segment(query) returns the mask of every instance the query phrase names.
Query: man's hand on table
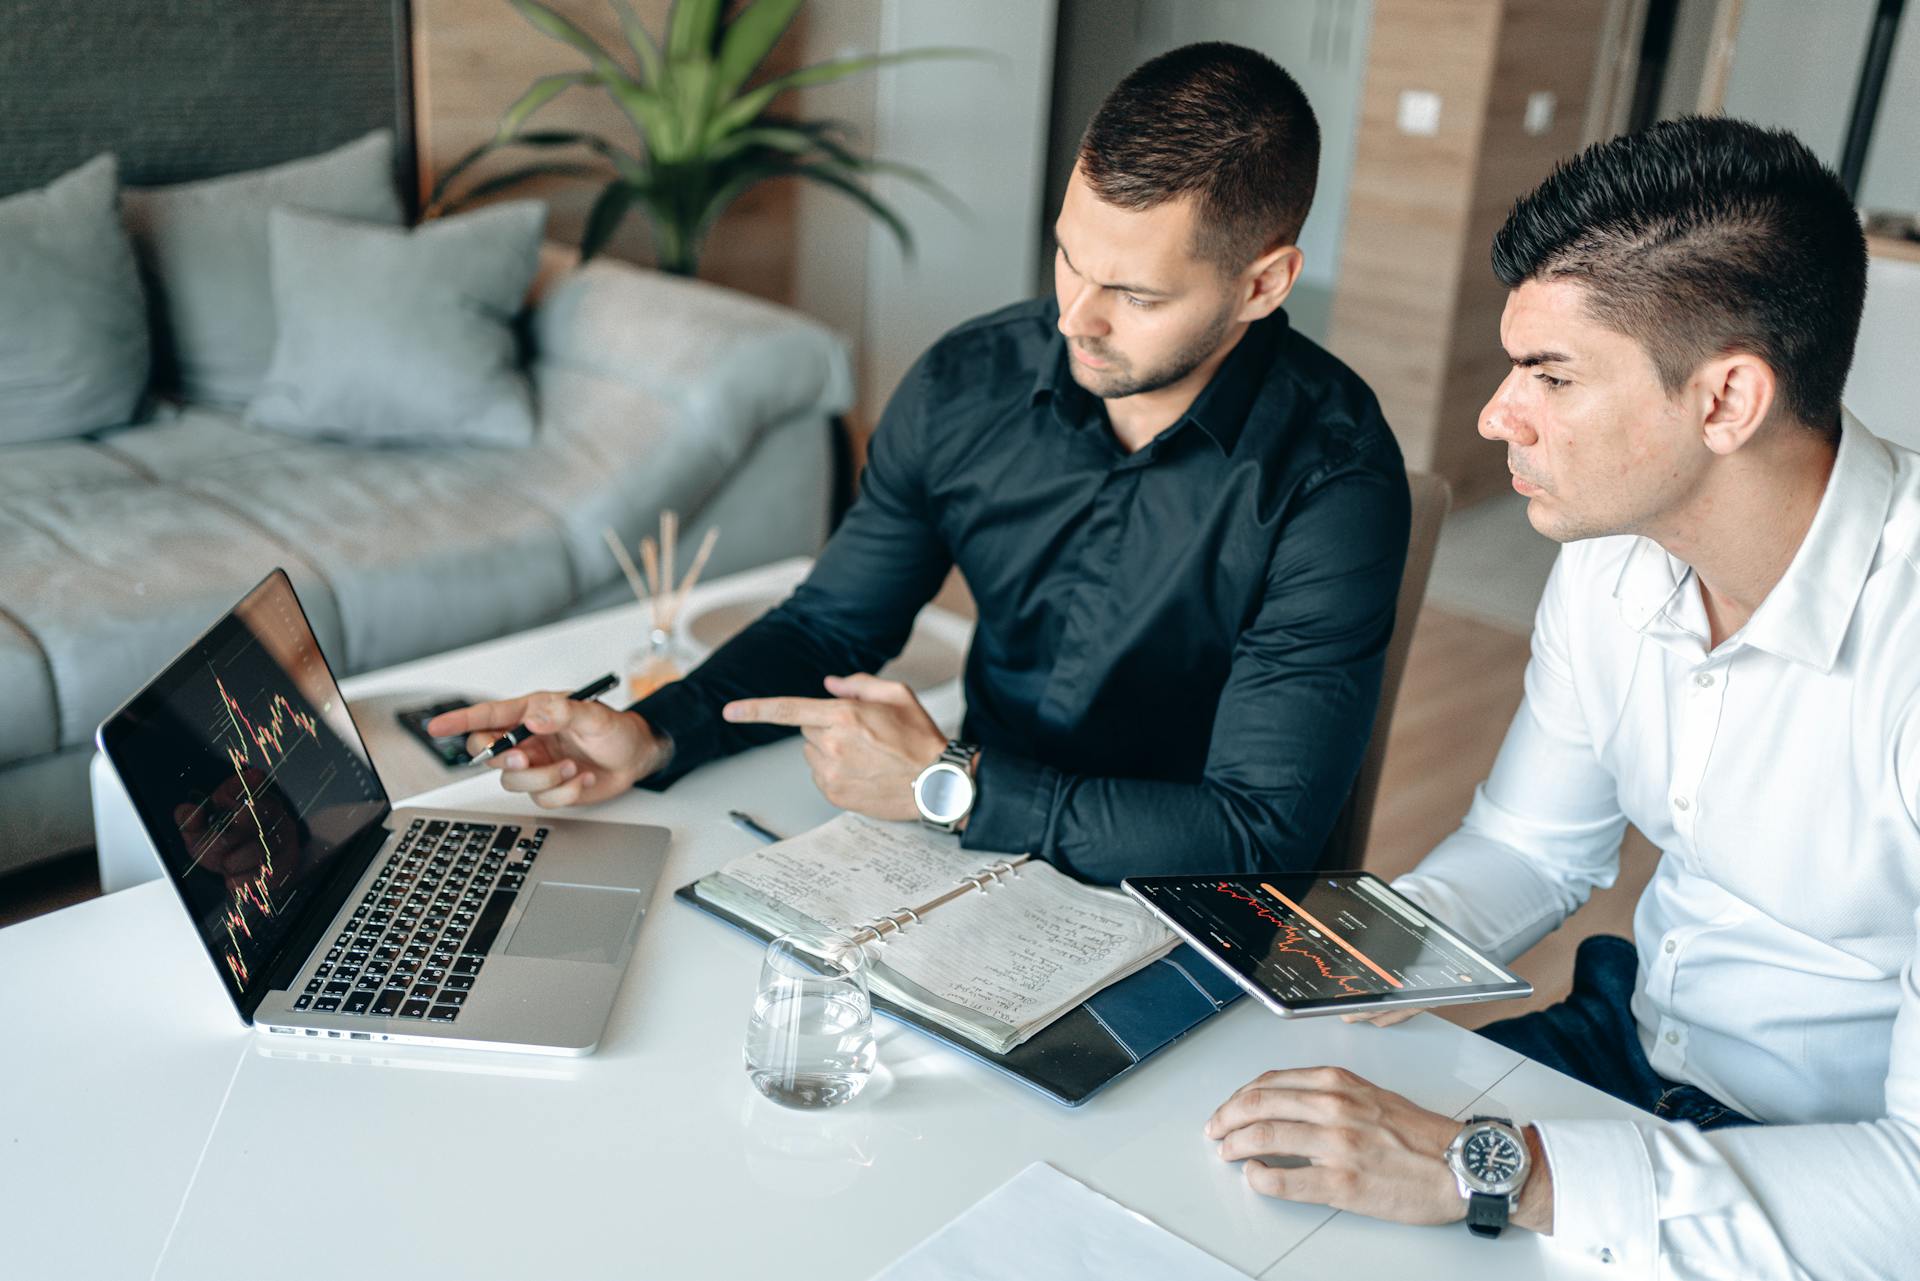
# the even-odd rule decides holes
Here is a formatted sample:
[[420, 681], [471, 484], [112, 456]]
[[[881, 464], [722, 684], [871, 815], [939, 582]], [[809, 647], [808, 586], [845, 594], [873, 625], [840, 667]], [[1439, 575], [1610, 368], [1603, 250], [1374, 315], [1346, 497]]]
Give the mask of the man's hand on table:
[[[1236, 1091], [1206, 1122], [1206, 1137], [1219, 1141], [1218, 1153], [1224, 1160], [1245, 1160], [1245, 1177], [1256, 1191], [1281, 1199], [1327, 1205], [1332, 1208], [1412, 1224], [1442, 1224], [1464, 1219], [1466, 1206], [1444, 1157], [1447, 1146], [1463, 1127], [1460, 1121], [1426, 1110], [1341, 1068], [1322, 1067], [1268, 1072]], [[1536, 1136], [1530, 1126], [1524, 1131], [1534, 1166], [1510, 1217], [1514, 1224], [1545, 1233], [1552, 1232], [1552, 1178]], [[1311, 1164], [1275, 1169], [1254, 1158], [1265, 1156], [1305, 1157]]]
[[947, 739], [907, 685], [863, 673], [842, 677], [826, 677], [825, 688], [834, 697], [823, 699], [784, 697], [738, 700], [723, 707], [723, 715], [729, 722], [785, 725], [800, 728], [805, 739], [804, 754], [818, 789], [835, 806], [879, 819], [908, 821], [919, 817], [911, 789], [916, 778], [944, 750]]
[[484, 763], [499, 772], [505, 790], [528, 793], [543, 809], [596, 803], [625, 793], [638, 781], [664, 766], [671, 753], [670, 745], [636, 712], [615, 710], [595, 700], [573, 701], [563, 691], [545, 691], [517, 698], [483, 703], [444, 713], [427, 723], [426, 731], [435, 736], [468, 733], [467, 750], [476, 757], [507, 731], [524, 722], [535, 736]]

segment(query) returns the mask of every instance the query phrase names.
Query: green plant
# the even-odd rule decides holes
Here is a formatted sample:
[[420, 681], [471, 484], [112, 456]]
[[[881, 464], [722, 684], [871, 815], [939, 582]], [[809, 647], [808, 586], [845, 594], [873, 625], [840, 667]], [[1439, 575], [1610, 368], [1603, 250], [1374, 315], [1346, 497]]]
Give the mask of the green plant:
[[[539, 177], [611, 177], [590, 211], [580, 245], [583, 261], [600, 251], [631, 209], [638, 205], [650, 218], [660, 267], [683, 276], [695, 274], [704, 239], [722, 212], [749, 188], [769, 179], [792, 177], [824, 184], [866, 207], [910, 254], [912, 236], [902, 217], [868, 190], [861, 179], [876, 174], [895, 174], [950, 199], [923, 171], [859, 155], [851, 149], [845, 124], [775, 117], [768, 111], [780, 94], [908, 59], [963, 55], [964, 50], [922, 49], [835, 59], [747, 85], [805, 0], [750, 0], [723, 22], [724, 0], [676, 0], [669, 14], [665, 47], [656, 44], [625, 0], [613, 0], [634, 65], [632, 70], [573, 22], [539, 0], [508, 0], [536, 29], [586, 55], [590, 69], [542, 76], [506, 111], [495, 136], [460, 158], [436, 183], [426, 213], [445, 212]], [[589, 132], [525, 129], [539, 109], [572, 88], [604, 90], [633, 127], [639, 146], [631, 150]], [[506, 148], [558, 151], [583, 148], [601, 161], [542, 160], [481, 180], [450, 201], [452, 184], [484, 156]]]

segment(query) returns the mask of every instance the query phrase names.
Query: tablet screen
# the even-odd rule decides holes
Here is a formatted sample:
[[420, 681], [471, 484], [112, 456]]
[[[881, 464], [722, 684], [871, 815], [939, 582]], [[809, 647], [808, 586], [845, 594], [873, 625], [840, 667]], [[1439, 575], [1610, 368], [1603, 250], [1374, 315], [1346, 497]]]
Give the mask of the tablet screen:
[[1531, 987], [1475, 950], [1377, 878], [1365, 873], [1269, 874], [1251, 877], [1130, 877], [1125, 886], [1242, 984], [1289, 1013], [1350, 1009], [1362, 1005], [1438, 1004], [1527, 994]]

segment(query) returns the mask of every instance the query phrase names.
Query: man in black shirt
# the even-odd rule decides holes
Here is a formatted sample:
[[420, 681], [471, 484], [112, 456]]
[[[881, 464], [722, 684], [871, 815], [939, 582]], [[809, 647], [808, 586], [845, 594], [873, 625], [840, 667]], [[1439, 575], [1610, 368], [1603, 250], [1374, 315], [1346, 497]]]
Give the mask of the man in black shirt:
[[[604, 800], [641, 781], [661, 786], [705, 761], [801, 729], [816, 782], [834, 804], [885, 819], [922, 819], [961, 832], [965, 847], [1035, 854], [1080, 877], [1314, 867], [1349, 791], [1369, 737], [1407, 544], [1409, 504], [1401, 455], [1370, 391], [1349, 369], [1290, 328], [1280, 306], [1300, 275], [1297, 236], [1311, 201], [1318, 159], [1317, 122], [1296, 83], [1264, 56], [1232, 45], [1179, 48], [1140, 67], [1113, 92], [1088, 128], [1055, 228], [1055, 298], [1015, 305], [957, 328], [921, 357], [892, 399], [873, 441], [859, 496], [803, 586], [688, 676], [622, 712], [548, 692], [443, 715], [432, 733], [470, 732], [479, 747], [521, 719], [540, 734], [497, 761], [505, 785], [551, 807]], [[916, 614], [957, 564], [980, 615], [964, 678], [968, 710], [961, 740], [949, 743], [906, 686], [869, 676], [902, 648]]]

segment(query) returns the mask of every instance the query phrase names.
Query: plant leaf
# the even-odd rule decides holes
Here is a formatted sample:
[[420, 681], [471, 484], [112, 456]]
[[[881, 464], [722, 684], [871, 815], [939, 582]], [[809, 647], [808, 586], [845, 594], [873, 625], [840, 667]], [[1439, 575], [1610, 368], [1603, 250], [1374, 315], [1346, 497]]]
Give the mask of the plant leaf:
[[508, 109], [502, 119], [497, 132], [497, 139], [504, 139], [516, 133], [537, 110], [569, 88], [598, 82], [598, 74], [591, 72], [558, 73], [541, 77]]
[[834, 188], [863, 205], [891, 231], [900, 245], [904, 255], [911, 257], [914, 251], [913, 237], [905, 221], [887, 205], [848, 176], [825, 164], [796, 166], [795, 176], [806, 178]]
[[619, 181], [610, 183], [593, 205], [586, 222], [581, 240], [581, 262], [589, 260], [601, 250], [624, 218], [637, 192], [635, 186]]
[[538, 31], [582, 51], [602, 77], [610, 82], [633, 82], [633, 78], [590, 36], [576, 24], [538, 0], [508, 0]]
[[642, 24], [627, 0], [614, 0], [626, 40], [634, 54], [641, 73], [641, 79], [648, 85], [658, 85], [662, 77], [662, 56], [658, 46]]
[[534, 131], [520, 134], [506, 141], [506, 145], [521, 144], [539, 147], [551, 147], [575, 145], [584, 147], [606, 158], [616, 169], [622, 178], [629, 182], [643, 182], [646, 176], [645, 166], [634, 156], [595, 134], [576, 131]]
[[455, 179], [479, 160], [502, 145], [501, 139], [495, 138], [481, 143], [464, 154], [439, 177], [431, 191], [425, 207], [422, 212], [424, 217], [432, 214]]
[[449, 213], [466, 207], [485, 197], [540, 177], [605, 177], [605, 171], [600, 167], [577, 162], [547, 162], [526, 165], [483, 181], [461, 195], [459, 199], [448, 204], [443, 212]]
[[667, 61], [678, 69], [678, 65], [693, 59], [711, 57], [716, 28], [721, 12], [721, 0], [674, 0], [668, 21]]
[[820, 63], [777, 77], [734, 99], [719, 111], [707, 128], [706, 140], [713, 142], [756, 119], [775, 98], [788, 90], [828, 83], [862, 71], [909, 61], [948, 57], [985, 57], [977, 50], [954, 48], [929, 47], [884, 54], [863, 55]]
[[717, 59], [718, 73], [717, 100], [729, 101], [746, 82], [789, 27], [804, 0], [754, 0], [726, 26]]

